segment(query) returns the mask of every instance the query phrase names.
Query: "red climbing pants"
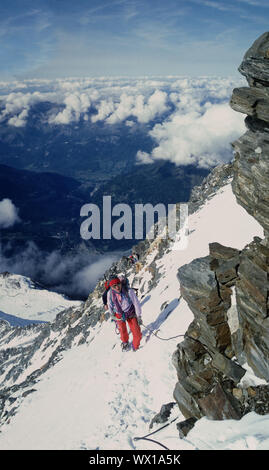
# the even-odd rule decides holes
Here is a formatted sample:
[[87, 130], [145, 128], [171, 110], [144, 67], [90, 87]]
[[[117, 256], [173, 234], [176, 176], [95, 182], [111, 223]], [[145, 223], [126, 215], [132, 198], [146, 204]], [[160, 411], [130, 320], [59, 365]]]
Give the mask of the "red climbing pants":
[[[136, 317], [132, 317], [134, 318], [128, 319], [125, 321], [117, 321], [117, 324], [119, 329], [121, 341], [125, 343], [128, 342], [129, 338], [126, 322], [127, 320], [130, 329], [133, 336], [133, 346], [135, 350], [139, 348], [140, 343], [142, 336], [141, 330]], [[116, 315], [119, 319], [120, 316], [116, 314]]]

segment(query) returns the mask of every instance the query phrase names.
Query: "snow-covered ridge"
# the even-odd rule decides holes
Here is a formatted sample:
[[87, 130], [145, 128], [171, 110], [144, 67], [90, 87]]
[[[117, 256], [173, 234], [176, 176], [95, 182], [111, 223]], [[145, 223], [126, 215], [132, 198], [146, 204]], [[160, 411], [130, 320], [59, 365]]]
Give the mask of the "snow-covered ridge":
[[48, 322], [53, 321], [58, 313], [70, 307], [78, 307], [82, 303], [78, 301], [73, 301], [60, 294], [47, 290], [27, 277], [21, 275], [6, 273], [0, 273], [0, 318], [8, 322], [14, 326], [22, 326], [27, 324], [27, 321], [34, 322]]
[[[102, 311], [101, 281], [83, 307], [71, 309], [57, 316], [55, 322], [20, 329], [19, 334], [15, 334], [14, 329], [3, 327], [0, 344], [3, 355], [0, 379], [5, 385], [6, 400], [2, 407], [3, 419], [6, 423], [1, 427], [0, 448], [8, 449], [156, 449], [156, 444], [143, 441], [134, 441], [133, 437], [147, 435], [149, 424], [164, 403], [173, 402], [173, 391], [176, 380], [176, 373], [171, 358], [177, 344], [193, 319], [193, 315], [185, 301], [180, 298], [180, 288], [177, 276], [178, 268], [198, 257], [208, 256], [208, 243], [215, 242], [241, 249], [256, 236], [262, 236], [262, 228], [236, 201], [229, 183], [215, 193], [201, 208], [189, 217], [188, 247], [182, 251], [176, 250], [171, 242], [160, 256], [160, 245], [156, 239], [148, 249], [137, 273], [133, 267], [128, 272], [129, 282], [139, 288], [144, 324], [141, 349], [136, 352], [121, 353], [119, 338], [112, 323], [108, 320], [101, 323], [99, 319]], [[158, 435], [158, 439], [170, 449], [237, 448], [265, 448], [269, 439], [265, 424], [269, 419], [253, 414], [232, 426], [231, 422], [211, 422], [206, 419], [200, 420], [185, 440], [179, 440], [175, 422]], [[185, 418], [175, 409], [179, 422]], [[24, 362], [19, 359], [19, 351], [24, 352]], [[159, 338], [167, 339], [175, 336], [179, 337], [165, 341]], [[247, 420], [248, 426], [244, 429]]]

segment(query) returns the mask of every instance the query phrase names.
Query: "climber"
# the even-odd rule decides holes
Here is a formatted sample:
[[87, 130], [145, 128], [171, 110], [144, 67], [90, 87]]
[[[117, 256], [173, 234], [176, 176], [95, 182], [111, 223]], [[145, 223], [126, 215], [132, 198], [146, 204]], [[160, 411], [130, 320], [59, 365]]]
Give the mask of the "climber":
[[131, 253], [133, 254], [129, 255], [128, 260], [129, 261], [131, 265], [133, 265], [137, 263], [139, 258], [137, 254], [135, 253]]
[[127, 351], [130, 347], [129, 340], [129, 336], [126, 323], [127, 322], [133, 335], [132, 348], [135, 352], [139, 347], [142, 336], [140, 327], [141, 321], [141, 305], [133, 289], [126, 287], [118, 277], [113, 277], [110, 281], [107, 301], [109, 313], [114, 317], [118, 327], [122, 344], [121, 346], [123, 351]]

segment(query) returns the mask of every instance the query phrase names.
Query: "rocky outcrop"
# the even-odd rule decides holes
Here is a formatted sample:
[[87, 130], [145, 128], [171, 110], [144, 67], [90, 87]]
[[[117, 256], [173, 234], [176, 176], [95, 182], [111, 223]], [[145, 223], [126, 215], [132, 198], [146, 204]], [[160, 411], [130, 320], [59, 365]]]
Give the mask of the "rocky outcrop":
[[268, 85], [268, 71], [269, 49], [268, 45], [269, 43], [269, 32], [266, 32], [258, 38], [248, 50], [245, 55], [243, 61], [239, 67], [240, 73], [245, 76], [250, 86], [253, 87], [262, 88], [269, 96], [269, 90], [265, 90]]
[[248, 131], [233, 144], [235, 154], [233, 186], [233, 190], [239, 204], [241, 204], [249, 213], [255, 217], [264, 228], [267, 236], [269, 233], [269, 169], [268, 163], [269, 147], [269, 33], [267, 32], [257, 39], [245, 55], [239, 70], [247, 79], [249, 87], [238, 88], [234, 90], [230, 103], [233, 109], [248, 115], [246, 120], [246, 124]]
[[269, 251], [266, 240], [261, 240], [257, 238], [241, 251], [240, 258], [240, 262], [238, 270], [238, 274], [239, 278], [236, 284], [236, 299], [240, 336], [233, 340], [234, 348], [236, 355], [241, 362], [246, 362], [250, 365], [257, 376], [269, 382], [269, 308], [268, 304], [269, 284], [268, 279]]
[[[267, 320], [250, 314], [244, 305], [249, 305], [249, 310], [257, 308], [255, 300], [262, 281], [262, 270], [256, 282], [254, 270], [248, 271], [246, 265], [258, 242], [257, 240], [241, 251], [215, 243], [209, 245], [209, 256], [195, 260], [191, 263], [180, 268], [178, 272], [182, 296], [186, 300], [194, 315], [194, 320], [187, 330], [184, 341], [179, 344], [173, 356], [173, 363], [177, 371], [178, 380], [174, 392], [174, 397], [186, 419], [206, 416], [212, 419], [239, 419], [251, 409], [260, 412], [268, 412], [267, 404], [259, 408], [261, 388], [266, 397], [269, 393], [269, 386], [244, 387], [241, 382], [246, 372], [245, 363], [249, 364], [258, 377], [268, 380], [268, 333]], [[260, 294], [260, 311], [265, 306]], [[252, 281], [248, 280], [243, 276], [247, 271]], [[236, 298], [241, 295], [241, 299], [234, 304]], [[249, 286], [251, 281], [254, 297]]]
[[210, 244], [210, 255], [204, 258], [196, 259], [191, 263], [180, 268], [178, 274], [181, 287], [181, 293], [194, 314], [194, 320], [187, 330], [185, 340], [179, 344], [173, 356], [173, 362], [177, 370], [178, 382], [175, 389], [174, 396], [185, 418], [200, 418], [205, 415], [213, 419], [240, 418], [242, 414], [241, 408], [234, 397], [232, 391], [241, 380], [246, 371], [236, 361], [232, 360], [233, 356], [231, 336], [227, 313], [230, 309], [232, 292], [231, 287], [237, 278], [237, 270], [239, 251], [217, 244]]
[[[173, 395], [186, 419], [198, 419], [203, 416], [218, 420], [228, 418], [239, 419], [245, 414], [253, 410], [261, 414], [268, 413], [269, 379], [269, 279], [268, 272], [269, 262], [269, 73], [269, 33], [264, 33], [246, 53], [238, 70], [246, 77], [249, 87], [235, 88], [230, 102], [232, 109], [247, 114], [246, 121], [247, 132], [233, 144], [235, 157], [232, 167], [228, 167], [228, 177], [232, 175], [232, 188], [238, 202], [262, 225], [266, 237], [262, 240], [257, 237], [241, 251], [215, 243], [209, 244], [209, 255], [182, 267], [178, 271], [181, 293], [194, 314], [194, 320], [186, 333], [184, 341], [179, 344], [173, 356], [173, 362], [177, 372], [178, 380]], [[243, 384], [247, 366], [251, 368], [257, 377], [264, 380], [264, 384], [251, 387]]]
[[257, 238], [242, 251], [238, 270], [239, 280], [236, 284], [236, 294], [238, 315], [241, 334], [241, 339], [234, 342], [238, 357], [246, 360], [251, 366], [257, 376], [269, 381], [269, 344], [268, 340], [269, 312], [268, 298], [269, 294], [269, 279], [268, 275], [269, 261], [269, 125], [269, 31], [258, 38], [246, 53], [240, 66], [239, 70], [246, 78], [250, 88], [234, 90], [230, 105], [236, 110], [247, 114], [246, 122], [247, 132], [233, 144], [235, 150], [234, 177], [232, 184], [237, 201], [259, 222], [264, 229], [265, 236], [263, 240]]

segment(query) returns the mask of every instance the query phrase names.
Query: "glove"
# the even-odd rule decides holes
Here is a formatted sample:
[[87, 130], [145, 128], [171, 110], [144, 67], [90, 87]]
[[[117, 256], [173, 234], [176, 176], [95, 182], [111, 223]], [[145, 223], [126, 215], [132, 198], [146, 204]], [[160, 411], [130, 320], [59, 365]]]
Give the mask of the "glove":
[[142, 325], [142, 318], [140, 317], [138, 317], [138, 324], [139, 326]]

